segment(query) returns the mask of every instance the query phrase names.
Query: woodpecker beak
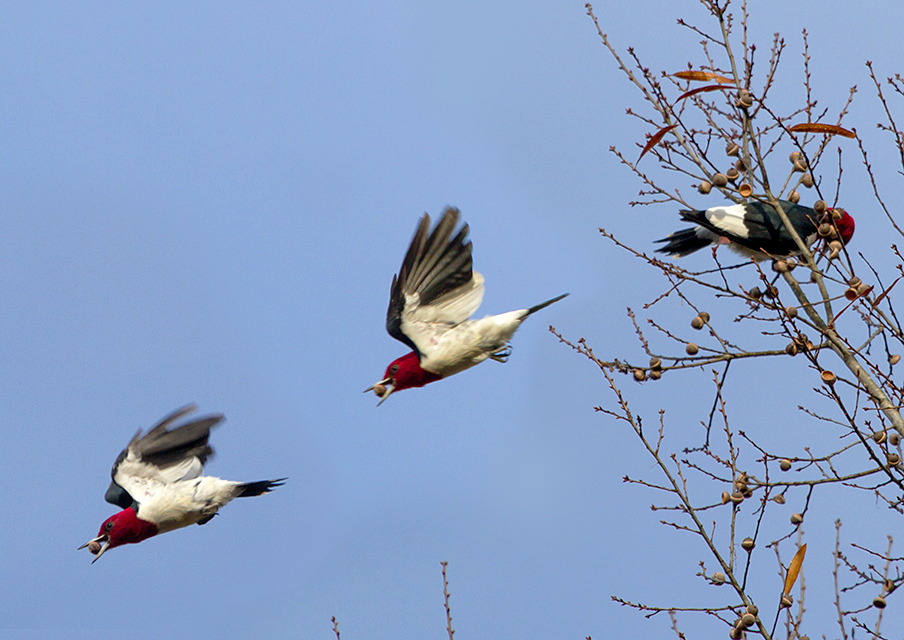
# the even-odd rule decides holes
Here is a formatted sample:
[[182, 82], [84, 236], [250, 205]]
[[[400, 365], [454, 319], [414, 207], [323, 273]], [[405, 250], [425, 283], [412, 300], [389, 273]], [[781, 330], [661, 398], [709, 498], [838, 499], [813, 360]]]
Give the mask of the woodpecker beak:
[[394, 390], [395, 386], [392, 381], [392, 378], [386, 378], [365, 390], [364, 393], [372, 391], [381, 399], [377, 406], [380, 406], [389, 396]]
[[[97, 556], [92, 561], [92, 564], [98, 560], [110, 546], [109, 540], [107, 535], [101, 535], [87, 542], [78, 548], [78, 550], [88, 547], [89, 551]], [[104, 545], [100, 545], [103, 541]]]

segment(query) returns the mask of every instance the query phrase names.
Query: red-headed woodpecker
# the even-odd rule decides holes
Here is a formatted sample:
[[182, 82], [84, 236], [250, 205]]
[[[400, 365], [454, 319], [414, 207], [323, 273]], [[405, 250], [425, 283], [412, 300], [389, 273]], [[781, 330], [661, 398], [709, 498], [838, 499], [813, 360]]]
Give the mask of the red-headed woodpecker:
[[[799, 254], [799, 248], [783, 224], [777, 212], [770, 203], [755, 201], [742, 204], [715, 207], [702, 211], [682, 210], [681, 219], [699, 226], [678, 231], [658, 241], [668, 243], [655, 251], [681, 257], [713, 244], [727, 244], [736, 251], [757, 260], [786, 257]], [[781, 200], [780, 204], [791, 224], [808, 247], [818, 238], [820, 215], [813, 209]], [[834, 221], [839, 235], [846, 245], [851, 240], [855, 227], [854, 219], [843, 209], [834, 209], [842, 215]]]
[[430, 218], [426, 213], [421, 219], [398, 274], [393, 277], [386, 326], [390, 335], [414, 350], [395, 360], [387, 367], [383, 379], [364, 392], [374, 391], [384, 401], [395, 391], [422, 386], [460, 372], [491, 358], [505, 363], [511, 351], [508, 342], [522, 322], [530, 315], [568, 295], [564, 294], [532, 307], [475, 320], [468, 319], [480, 306], [484, 293], [484, 277], [472, 269], [471, 242], [465, 240], [469, 230], [466, 224], [452, 237], [459, 218], [459, 210], [447, 207], [436, 227], [429, 234]]
[[208, 442], [211, 428], [224, 419], [222, 415], [206, 416], [168, 430], [167, 426], [196, 409], [193, 404], [169, 414], [142, 436], [140, 430], [117, 458], [112, 470], [112, 480], [105, 494], [106, 501], [124, 509], [109, 518], [101, 525], [98, 536], [78, 548], [87, 548], [96, 556], [92, 564], [109, 549], [125, 544], [137, 543], [155, 535], [195, 524], [203, 525], [210, 521], [222, 507], [235, 498], [262, 495], [283, 484], [285, 478], [245, 483], [224, 480], [202, 475], [204, 464], [214, 453]]

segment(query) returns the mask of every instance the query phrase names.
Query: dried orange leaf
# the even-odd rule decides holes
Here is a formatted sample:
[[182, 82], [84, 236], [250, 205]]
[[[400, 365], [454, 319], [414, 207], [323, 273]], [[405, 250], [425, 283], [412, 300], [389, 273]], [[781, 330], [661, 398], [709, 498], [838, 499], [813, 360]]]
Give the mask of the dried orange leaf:
[[806, 551], [807, 545], [803, 544], [798, 550], [790, 563], [786, 577], [783, 594], [788, 596], [796, 581], [802, 565]]
[[726, 87], [721, 85], [708, 85], [706, 86], [697, 88], [689, 91], [683, 94], [676, 100], [676, 104], [682, 100], [699, 93], [720, 90], [730, 89], [730, 87]]
[[816, 133], [820, 133], [834, 135], [840, 135], [849, 138], [855, 138], [856, 134], [849, 130], [839, 126], [819, 123], [802, 123], [790, 127], [789, 131], [793, 132]]
[[884, 291], [873, 301], [873, 306], [877, 305], [888, 295], [891, 290], [897, 283], [902, 277], [899, 277]]
[[643, 149], [638, 159], [638, 161], [651, 149], [662, 140], [662, 139], [670, 130], [674, 129], [677, 125], [673, 125], [660, 129], [657, 133], [652, 136]]
[[686, 70], [671, 74], [675, 77], [680, 79], [696, 81], [713, 81], [724, 84], [733, 82], [728, 78], [724, 77], [711, 72], [701, 71]]

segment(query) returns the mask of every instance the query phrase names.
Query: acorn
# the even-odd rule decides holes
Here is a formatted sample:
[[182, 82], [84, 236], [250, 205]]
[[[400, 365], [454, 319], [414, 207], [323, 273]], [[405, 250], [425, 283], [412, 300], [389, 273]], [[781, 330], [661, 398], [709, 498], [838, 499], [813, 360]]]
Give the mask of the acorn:
[[818, 214], [821, 214], [825, 212], [827, 208], [826, 202], [820, 199], [814, 202], [813, 207], [814, 211]]
[[793, 164], [797, 162], [802, 161], [803, 157], [803, 156], [800, 151], [793, 151], [789, 156], [789, 161]]
[[693, 356], [695, 355], [700, 351], [697, 345], [693, 343], [687, 343], [685, 350], [688, 355]]
[[373, 388], [375, 395], [382, 398], [386, 390], [385, 386], [381, 384], [376, 384]]
[[873, 433], [872, 438], [876, 444], [882, 444], [886, 439], [887, 435], [886, 431], [878, 431]]
[[702, 311], [699, 313], [699, 317], [705, 322], [709, 322], [710, 318], [710, 316], [707, 311]]
[[755, 547], [755, 541], [749, 537], [745, 537], [741, 542], [741, 547], [746, 551], [751, 552]]
[[726, 177], [731, 181], [737, 180], [739, 176], [739, 171], [734, 167], [732, 167], [726, 171]]
[[698, 315], [692, 319], [691, 323], [691, 327], [696, 330], [701, 330], [705, 325], [703, 318]]
[[821, 378], [823, 382], [830, 385], [834, 385], [837, 378], [833, 372], [828, 370], [821, 371]]
[[733, 626], [729, 632], [729, 636], [731, 640], [740, 640], [744, 632], [738, 626]]
[[889, 358], [888, 360], [890, 365], [894, 365], [898, 363], [901, 359], [901, 358], [900, 354], [892, 354]]
[[899, 454], [895, 452], [888, 453], [887, 460], [889, 465], [894, 466], [898, 465], [901, 462], [901, 458]]
[[650, 379], [656, 380], [660, 379], [662, 375], [662, 371], [657, 369], [656, 369], [649, 371], [649, 375]]
[[755, 604], [751, 604], [746, 607], [747, 614], [748, 613], [749, 613], [755, 616], [758, 615], [758, 608]]
[[699, 193], [706, 195], [706, 194], [710, 193], [712, 188], [712, 184], [708, 181], [705, 180], [700, 182], [697, 188]]
[[731, 499], [731, 495], [726, 491], [723, 491], [721, 495], [721, 502], [723, 505], [728, 503]]
[[771, 285], [767, 285], [767, 286], [764, 292], [764, 296], [771, 298], [777, 298], [779, 294], [778, 289]]
[[783, 494], [777, 494], [773, 499], [774, 502], [780, 505], [781, 505], [785, 504], [786, 500]]
[[747, 163], [744, 158], [739, 158], [735, 163], [734, 167], [740, 172], [742, 173], [746, 172], [748, 168]]
[[633, 371], [634, 379], [639, 382], [646, 380], [646, 373], [642, 368], [638, 368]]
[[792, 464], [790, 460], [788, 459], [784, 459], [780, 460], [780, 469], [783, 471], [787, 471], [791, 469], [792, 468]]
[[762, 293], [758, 287], [754, 286], [747, 293], [748, 296], [755, 300], [761, 299]]
[[660, 358], [656, 357], [651, 357], [649, 363], [650, 368], [653, 369], [661, 369], [662, 363]]
[[739, 146], [735, 142], [731, 141], [727, 144], [725, 152], [729, 156], [738, 156], [740, 151]]
[[877, 597], [873, 599], [872, 603], [875, 608], [882, 609], [886, 608], [886, 603], [885, 599], [881, 596], [877, 596]]
[[728, 180], [724, 173], [715, 173], [712, 178], [712, 184], [717, 187], [724, 187], [728, 184]]
[[859, 296], [857, 291], [854, 287], [850, 287], [845, 290], [844, 297], [849, 301], [856, 300]]
[[785, 348], [784, 350], [786, 354], [793, 357], [798, 354], [798, 348], [795, 342], [790, 342]]
[[889, 445], [897, 447], [899, 445], [901, 436], [897, 431], [893, 431], [888, 434], [888, 439]]
[[837, 258], [841, 251], [843, 247], [842, 241], [837, 240], [831, 240], [828, 245], [830, 250], [829, 257], [830, 260]]
[[856, 288], [856, 290], [859, 296], [866, 295], [869, 291], [871, 287], [865, 283], [861, 282]]
[[756, 617], [749, 613], [745, 613], [742, 617], [739, 624], [745, 628], [748, 628], [754, 625], [756, 621]]
[[858, 277], [854, 276], [847, 281], [847, 284], [851, 287], [857, 287], [861, 282], [861, 281]]
[[752, 196], [752, 187], [746, 183], [742, 183], [738, 188], [739, 195], [745, 198]]
[[843, 218], [844, 211], [843, 209], [833, 208], [831, 211], [832, 218], [836, 221], [841, 220], [842, 216]]
[[88, 543], [88, 549], [92, 554], [97, 555], [100, 551], [102, 546], [99, 541], [92, 540], [92, 541]]
[[793, 597], [790, 595], [782, 595], [780, 602], [780, 608], [790, 608], [793, 604]]
[[798, 513], [793, 513], [790, 519], [791, 524], [796, 525], [802, 524], [803, 518], [802, 514]]
[[801, 177], [801, 184], [806, 188], [812, 188], [814, 185], [814, 180], [811, 173], [804, 173]]
[[735, 504], [739, 504], [744, 501], [744, 496], [742, 492], [735, 490], [730, 496], [730, 500]]
[[820, 237], [828, 237], [832, 235], [832, 231], [834, 230], [834, 226], [828, 223], [823, 223], [819, 225], [817, 230]]
[[800, 200], [800, 194], [796, 191], [791, 191], [788, 196], [789, 202], [790, 200], [793, 204], [797, 204]]
[[790, 318], [796, 318], [798, 314], [798, 310], [797, 307], [788, 305], [784, 308], [786, 315]]
[[803, 159], [800, 159], [792, 164], [792, 171], [797, 172], [804, 173], [807, 169], [807, 165]]
[[788, 263], [784, 260], [774, 260], [772, 267], [775, 272], [780, 273], [785, 273], [789, 272]]
[[713, 573], [711, 579], [712, 583], [718, 585], [724, 584], [726, 580], [726, 576], [722, 572], [716, 571], [718, 572]]
[[751, 107], [753, 104], [753, 99], [747, 90], [742, 89], [738, 93], [738, 99], [737, 104], [741, 107], [746, 109]]

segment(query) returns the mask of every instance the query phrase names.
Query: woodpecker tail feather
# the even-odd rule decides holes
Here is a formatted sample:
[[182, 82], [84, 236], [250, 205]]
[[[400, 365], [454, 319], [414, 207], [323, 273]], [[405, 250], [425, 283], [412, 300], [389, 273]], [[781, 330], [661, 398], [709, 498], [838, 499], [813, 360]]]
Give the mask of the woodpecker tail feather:
[[526, 312], [525, 317], [530, 315], [560, 300], [569, 295], [569, 293], [565, 293], [539, 304], [529, 308]]
[[277, 487], [282, 486], [287, 478], [282, 478], [274, 480], [268, 480], [246, 483], [240, 485], [240, 493], [235, 497], [250, 497], [262, 495], [268, 493]]

